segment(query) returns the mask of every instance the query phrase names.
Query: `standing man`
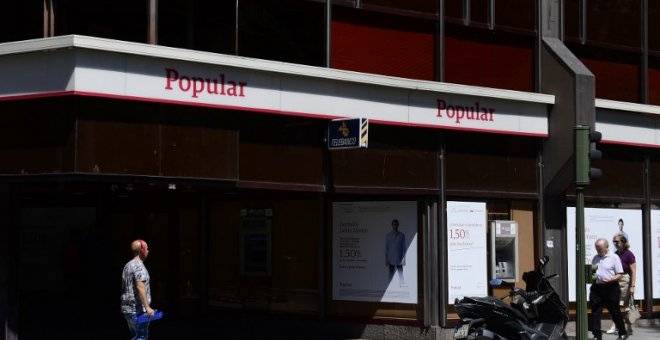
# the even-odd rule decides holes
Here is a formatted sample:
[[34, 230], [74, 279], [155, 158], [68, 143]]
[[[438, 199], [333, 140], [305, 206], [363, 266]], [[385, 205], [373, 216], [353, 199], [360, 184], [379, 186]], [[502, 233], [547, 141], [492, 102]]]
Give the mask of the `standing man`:
[[144, 340], [148, 339], [148, 332], [149, 322], [138, 324], [136, 322], [136, 318], [141, 315], [146, 313], [148, 317], [154, 317], [154, 311], [150, 306], [151, 301], [150, 286], [150, 276], [143, 262], [148, 256], [149, 252], [147, 243], [142, 240], [136, 240], [131, 243], [131, 249], [133, 257], [125, 266], [122, 273], [122, 285], [121, 306], [122, 312], [128, 324], [132, 340]]
[[602, 339], [601, 320], [601, 315], [603, 307], [607, 308], [619, 332], [618, 339], [623, 340], [628, 338], [628, 334], [625, 328], [624, 322], [620, 312], [619, 305], [620, 291], [619, 282], [624, 272], [620, 258], [617, 254], [609, 252], [609, 244], [606, 239], [600, 238], [595, 243], [595, 247], [597, 252], [592, 261], [592, 265], [597, 265], [597, 281], [591, 286], [589, 298], [592, 312], [589, 327], [594, 336], [594, 339]]
[[393, 278], [395, 271], [398, 272], [400, 286], [404, 284], [403, 271], [403, 266], [405, 266], [405, 253], [406, 247], [405, 234], [398, 231], [399, 223], [397, 219], [391, 221], [392, 231], [387, 234], [385, 248], [385, 261], [389, 271], [389, 279], [390, 283]]

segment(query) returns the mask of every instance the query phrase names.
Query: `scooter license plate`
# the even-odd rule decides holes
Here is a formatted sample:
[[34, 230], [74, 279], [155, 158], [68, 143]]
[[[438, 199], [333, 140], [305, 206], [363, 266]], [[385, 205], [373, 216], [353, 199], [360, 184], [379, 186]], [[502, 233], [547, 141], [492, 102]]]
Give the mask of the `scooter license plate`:
[[463, 339], [467, 338], [469, 330], [469, 324], [464, 324], [459, 327], [455, 328], [454, 333], [454, 338], [457, 339]]

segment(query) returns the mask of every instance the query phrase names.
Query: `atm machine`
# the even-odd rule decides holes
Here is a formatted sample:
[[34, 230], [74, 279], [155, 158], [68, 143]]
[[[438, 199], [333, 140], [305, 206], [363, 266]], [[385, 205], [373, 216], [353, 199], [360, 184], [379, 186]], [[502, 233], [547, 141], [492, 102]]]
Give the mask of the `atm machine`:
[[241, 209], [240, 232], [240, 271], [241, 275], [252, 276], [271, 276], [271, 250], [272, 209]]
[[518, 225], [516, 221], [495, 220], [490, 222], [490, 259], [491, 277], [501, 279], [508, 282], [515, 282], [518, 276], [519, 265], [518, 252]]

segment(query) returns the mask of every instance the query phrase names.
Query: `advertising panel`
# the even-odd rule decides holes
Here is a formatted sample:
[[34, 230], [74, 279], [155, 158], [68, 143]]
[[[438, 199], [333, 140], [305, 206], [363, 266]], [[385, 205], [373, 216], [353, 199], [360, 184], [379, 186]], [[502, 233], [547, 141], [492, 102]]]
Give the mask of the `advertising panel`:
[[[610, 252], [617, 250], [612, 243], [613, 236], [620, 231], [619, 220], [623, 221], [621, 230], [627, 234], [630, 245], [630, 249], [636, 257], [637, 269], [635, 300], [644, 299], [643, 247], [642, 240], [642, 211], [638, 209], [616, 209], [594, 208], [585, 208], [585, 264], [591, 264], [593, 257], [597, 254], [594, 245], [597, 239], [604, 238], [608, 240]], [[567, 207], [567, 234], [569, 293], [569, 300], [572, 302], [576, 301], [576, 230], [575, 207]], [[587, 295], [590, 284], [587, 284]]]
[[656, 299], [660, 298], [660, 210], [651, 210], [651, 233], [652, 237], [651, 246], [652, 273], [653, 291], [653, 298]]
[[417, 203], [410, 201], [387, 201], [383, 202], [333, 202], [333, 267], [332, 278], [333, 300], [407, 303], [412, 304], [418, 303], [417, 282], [418, 277], [417, 246]]
[[455, 299], [465, 296], [486, 296], [488, 292], [487, 245], [487, 236], [486, 227], [487, 223], [486, 204], [479, 202], [455, 202], [449, 201], [447, 205], [448, 246], [448, 264], [449, 268], [448, 283], [449, 304], [453, 304]]

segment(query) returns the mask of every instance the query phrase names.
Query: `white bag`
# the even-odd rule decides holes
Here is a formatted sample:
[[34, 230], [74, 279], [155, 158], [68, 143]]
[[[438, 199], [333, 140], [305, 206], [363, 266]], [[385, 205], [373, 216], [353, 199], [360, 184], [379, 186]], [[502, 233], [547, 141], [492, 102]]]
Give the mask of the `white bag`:
[[636, 305], [635, 304], [634, 297], [631, 295], [629, 299], [627, 308], [625, 310], [625, 317], [627, 321], [631, 324], [634, 324], [641, 316], [639, 311]]

